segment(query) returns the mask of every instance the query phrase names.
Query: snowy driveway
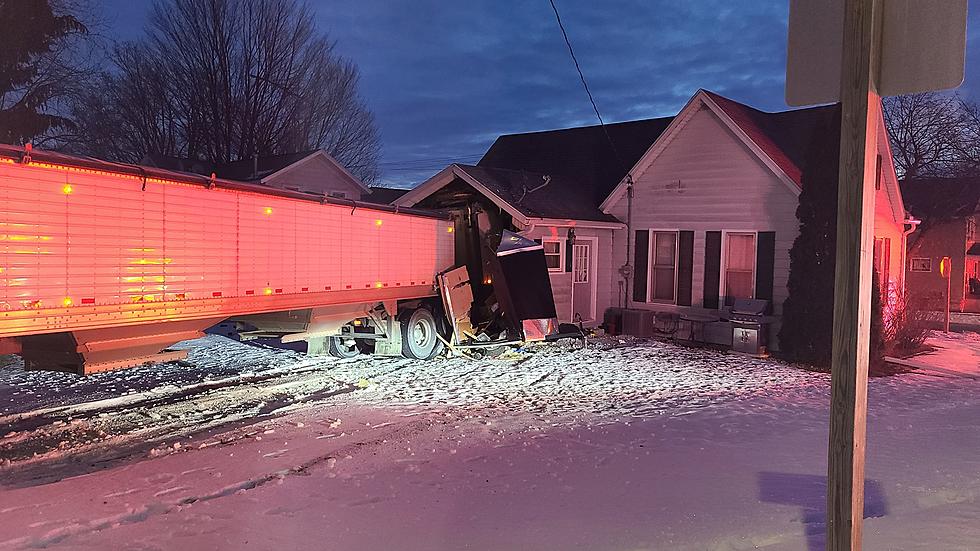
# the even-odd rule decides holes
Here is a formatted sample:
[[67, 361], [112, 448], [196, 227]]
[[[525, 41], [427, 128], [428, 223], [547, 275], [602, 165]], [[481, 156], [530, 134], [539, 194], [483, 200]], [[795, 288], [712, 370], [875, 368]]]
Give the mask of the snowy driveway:
[[[23, 373], [13, 365], [0, 371], [0, 455], [12, 462], [0, 469], [0, 548], [52, 547], [68, 549], [458, 549], [821, 549], [828, 377], [773, 362], [654, 343], [603, 342], [582, 351], [550, 346], [512, 360], [414, 362], [400, 359], [318, 360], [282, 350], [256, 348], [211, 336], [193, 343], [192, 366], [169, 368], [169, 375], [141, 369], [82, 380], [56, 374]], [[911, 374], [873, 380], [869, 386], [868, 549], [972, 549], [980, 534], [974, 522], [980, 508], [980, 388], [973, 378]]]

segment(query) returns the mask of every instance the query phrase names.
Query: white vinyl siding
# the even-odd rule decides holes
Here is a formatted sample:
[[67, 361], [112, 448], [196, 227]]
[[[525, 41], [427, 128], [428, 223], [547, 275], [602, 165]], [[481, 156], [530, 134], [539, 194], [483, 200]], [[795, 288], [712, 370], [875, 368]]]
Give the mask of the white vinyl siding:
[[[657, 159], [643, 172], [635, 174], [633, 222], [635, 228], [676, 228], [694, 231], [692, 289], [692, 306], [701, 306], [704, 293], [705, 231], [742, 232], [775, 231], [773, 307], [777, 316], [787, 295], [786, 285], [789, 269], [789, 251], [798, 232], [799, 223], [795, 215], [798, 204], [797, 194], [781, 181], [709, 110], [703, 107], [691, 116]], [[616, 232], [616, 259], [613, 264], [617, 267], [625, 264], [625, 232]], [[627, 201], [624, 196], [611, 210], [622, 221], [627, 219]], [[654, 307], [650, 304], [631, 303], [638, 307]], [[718, 295], [725, 294], [722, 286]]]

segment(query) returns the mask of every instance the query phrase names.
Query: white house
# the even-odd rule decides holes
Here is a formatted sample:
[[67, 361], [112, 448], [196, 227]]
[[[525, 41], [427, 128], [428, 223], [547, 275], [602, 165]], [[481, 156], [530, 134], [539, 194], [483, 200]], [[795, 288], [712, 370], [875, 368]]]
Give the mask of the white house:
[[[802, 188], [807, 148], [834, 137], [840, 113], [836, 105], [772, 113], [763, 112], [702, 89], [691, 98], [677, 116], [597, 126], [500, 136], [476, 166], [451, 165], [393, 203], [402, 206], [430, 206], [437, 197], [464, 190], [478, 193], [505, 216], [515, 230], [543, 242], [552, 272], [552, 283], [560, 320], [599, 324], [606, 309], [615, 306], [679, 313], [715, 311], [739, 297], [768, 299], [777, 320], [787, 293], [790, 249], [799, 231], [796, 209]], [[879, 119], [878, 148], [881, 161], [875, 200], [876, 259], [879, 271], [891, 286], [903, 286], [905, 213], [883, 122]], [[624, 265], [632, 266], [632, 276], [625, 277]], [[574, 232], [574, 244], [568, 245], [569, 233]]]

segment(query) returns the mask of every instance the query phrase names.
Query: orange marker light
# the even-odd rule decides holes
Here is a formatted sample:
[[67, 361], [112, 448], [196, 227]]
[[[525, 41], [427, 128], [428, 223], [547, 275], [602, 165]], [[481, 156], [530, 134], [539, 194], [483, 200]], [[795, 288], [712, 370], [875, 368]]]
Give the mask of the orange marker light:
[[381, 288], [383, 286], [381, 282], [377, 282], [375, 285], [376, 288]]
[[273, 213], [273, 209], [270, 207], [266, 207], [263, 209], [263, 213], [268, 216], [272, 214]]
[[382, 219], [378, 219], [374, 221], [376, 226], [380, 226], [383, 224], [383, 220]]
[[63, 305], [66, 307], [72, 306], [73, 302], [71, 298], [69, 297], [65, 297], [63, 300]]
[[73, 187], [69, 184], [65, 184], [62, 189], [63, 193], [67, 195], [72, 193], [73, 191]]
[[273, 292], [274, 291], [270, 288], [265, 288], [264, 290], [264, 294], [267, 295], [271, 295]]
[[454, 231], [454, 227], [450, 226], [448, 227], [447, 228], [447, 233], [453, 233]]

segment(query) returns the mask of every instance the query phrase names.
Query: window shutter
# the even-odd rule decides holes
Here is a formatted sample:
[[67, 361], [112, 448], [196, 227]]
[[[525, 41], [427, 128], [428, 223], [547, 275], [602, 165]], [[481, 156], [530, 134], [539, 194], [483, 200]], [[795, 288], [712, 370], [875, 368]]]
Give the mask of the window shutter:
[[646, 302], [647, 296], [648, 266], [649, 242], [649, 230], [637, 230], [635, 233], [634, 252], [633, 293], [633, 300], [637, 302]]
[[722, 241], [722, 235], [720, 231], [707, 231], [705, 235], [704, 287], [703, 292], [703, 307], [713, 309], [719, 308], [719, 295]]
[[677, 304], [683, 306], [690, 306], [692, 302], [693, 257], [694, 231], [679, 231], [678, 256]]
[[572, 266], [573, 246], [566, 238], [565, 245], [565, 272], [572, 273]]
[[775, 232], [767, 231], [769, 232], [758, 232], [758, 237], [756, 263], [756, 279], [755, 298], [769, 300], [769, 311], [772, 312], [772, 307], [774, 279], [775, 237]]

